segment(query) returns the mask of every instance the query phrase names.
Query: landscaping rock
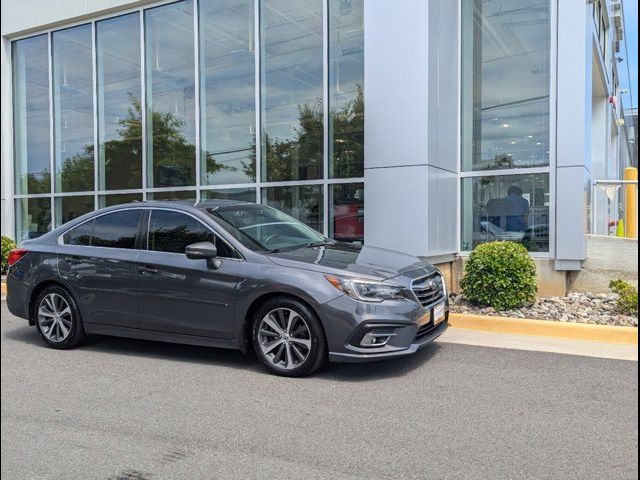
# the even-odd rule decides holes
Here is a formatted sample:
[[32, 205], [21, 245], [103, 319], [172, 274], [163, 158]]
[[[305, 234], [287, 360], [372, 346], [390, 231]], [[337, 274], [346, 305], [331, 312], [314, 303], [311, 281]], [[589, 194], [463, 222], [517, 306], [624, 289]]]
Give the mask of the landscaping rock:
[[569, 323], [586, 323], [590, 324], [638, 327], [638, 316], [621, 315], [616, 309], [617, 294], [570, 293], [567, 297], [559, 297], [539, 298], [530, 306], [512, 310], [500, 312], [491, 307], [481, 307], [473, 305], [466, 301], [463, 295], [450, 294], [450, 308], [453, 313], [476, 314], [483, 315], [558, 321]]

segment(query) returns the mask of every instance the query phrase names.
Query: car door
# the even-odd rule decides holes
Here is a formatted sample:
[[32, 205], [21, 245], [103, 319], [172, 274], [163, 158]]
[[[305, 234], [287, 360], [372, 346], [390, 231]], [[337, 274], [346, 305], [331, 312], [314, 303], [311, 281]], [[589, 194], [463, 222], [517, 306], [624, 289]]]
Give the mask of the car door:
[[144, 213], [144, 209], [128, 209], [101, 215], [72, 229], [63, 236], [58, 256], [59, 273], [77, 295], [84, 322], [88, 323], [133, 328], [139, 328], [138, 300], [136, 294], [139, 276], [136, 262], [139, 252], [137, 246], [140, 242], [140, 230]]
[[[141, 328], [155, 331], [220, 338], [232, 338], [233, 330], [238, 269], [241, 258], [235, 250], [215, 234], [212, 229], [194, 216], [181, 211], [162, 209], [150, 209], [148, 219], [147, 248], [141, 250], [138, 261], [141, 278], [139, 290]], [[219, 267], [214, 269], [204, 260], [189, 260], [185, 254], [186, 247], [191, 244], [206, 241], [214, 243], [218, 247]]]

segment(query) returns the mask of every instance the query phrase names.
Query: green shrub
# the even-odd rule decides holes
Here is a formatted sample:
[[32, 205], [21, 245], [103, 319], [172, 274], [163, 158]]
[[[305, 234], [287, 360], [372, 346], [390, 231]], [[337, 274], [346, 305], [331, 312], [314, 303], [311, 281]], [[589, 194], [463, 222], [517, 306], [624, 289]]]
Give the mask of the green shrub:
[[466, 299], [472, 303], [484, 306], [490, 306], [498, 310], [507, 310], [521, 307], [535, 302], [537, 290], [535, 263], [524, 246], [518, 243], [510, 242], [493, 242], [480, 245], [472, 252], [466, 264], [464, 274], [460, 284]]
[[1, 236], [1, 273], [6, 275], [8, 268], [8, 263], [7, 263], [9, 252], [17, 247], [16, 243], [10, 238], [6, 236]]
[[624, 280], [619, 279], [610, 282], [609, 288], [615, 293], [619, 295], [616, 306], [616, 309], [621, 313], [628, 315], [638, 315], [638, 289]]

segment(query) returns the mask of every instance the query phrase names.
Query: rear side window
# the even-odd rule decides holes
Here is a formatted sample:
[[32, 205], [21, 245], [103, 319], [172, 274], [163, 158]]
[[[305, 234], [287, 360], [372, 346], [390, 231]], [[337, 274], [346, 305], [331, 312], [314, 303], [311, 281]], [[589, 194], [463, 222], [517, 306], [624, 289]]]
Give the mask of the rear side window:
[[74, 245], [89, 246], [91, 243], [91, 238], [93, 233], [94, 225], [94, 220], [92, 220], [82, 224], [66, 233], [63, 238], [65, 244], [70, 245]]
[[219, 257], [233, 258], [237, 257], [229, 246], [217, 238], [215, 234], [207, 227], [192, 217], [178, 212], [159, 210], [152, 210], [149, 226], [148, 241], [148, 249], [154, 251], [184, 254], [188, 245], [200, 242], [210, 242], [217, 246]]
[[127, 249], [135, 249], [135, 241], [138, 230], [139, 222], [143, 212], [142, 210], [127, 210], [104, 215], [80, 225], [66, 233], [63, 238], [65, 245], [73, 245], [92, 246]]
[[113, 213], [101, 216], [95, 219], [95, 224], [92, 237], [91, 246], [115, 248], [128, 249], [134, 249], [136, 236], [140, 219], [143, 212], [142, 210], [128, 210]]

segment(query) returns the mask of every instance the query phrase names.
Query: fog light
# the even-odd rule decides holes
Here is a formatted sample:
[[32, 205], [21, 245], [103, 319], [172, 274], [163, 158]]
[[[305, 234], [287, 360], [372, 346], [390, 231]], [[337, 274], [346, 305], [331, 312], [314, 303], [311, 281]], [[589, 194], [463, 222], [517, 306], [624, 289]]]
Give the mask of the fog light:
[[364, 347], [378, 347], [385, 346], [389, 341], [395, 334], [383, 333], [374, 333], [370, 332], [364, 335], [360, 343]]

